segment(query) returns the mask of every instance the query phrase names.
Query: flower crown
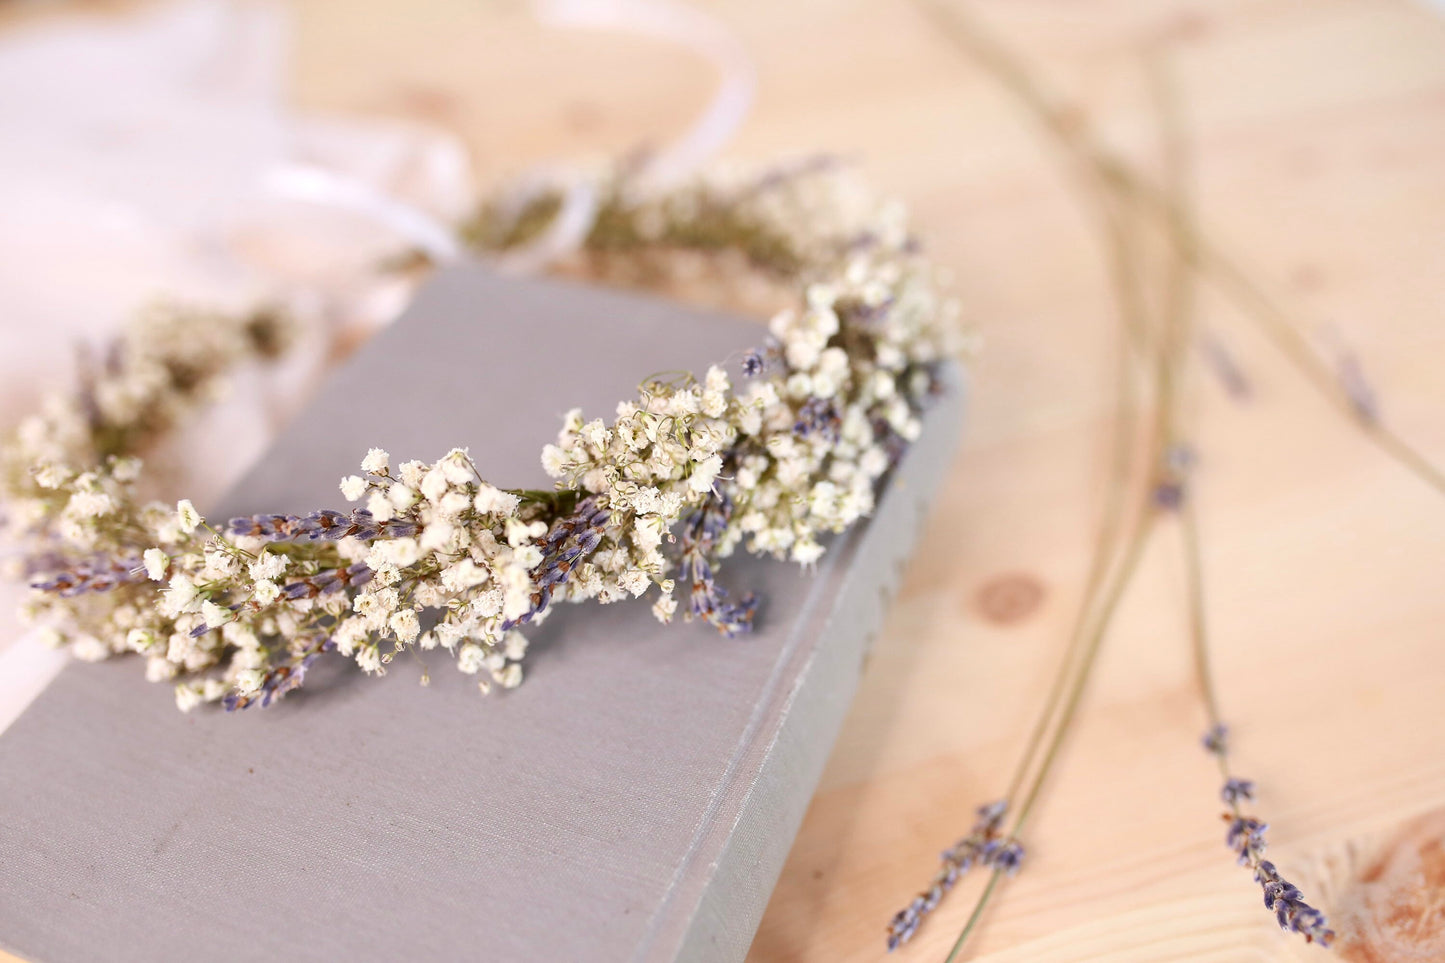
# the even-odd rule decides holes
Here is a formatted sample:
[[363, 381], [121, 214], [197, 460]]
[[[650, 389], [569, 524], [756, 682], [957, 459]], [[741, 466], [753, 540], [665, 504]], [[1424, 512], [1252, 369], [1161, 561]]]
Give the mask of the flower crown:
[[[870, 514], [880, 480], [920, 430], [920, 410], [940, 385], [939, 365], [960, 349], [953, 305], [938, 298], [933, 269], [919, 255], [898, 206], [874, 202], [845, 170], [817, 164], [758, 175], [717, 174], [670, 193], [640, 198], [623, 174], [598, 179], [599, 211], [580, 253], [595, 274], [702, 255], [725, 270], [734, 262], [789, 289], [792, 306], [773, 316], [766, 346], [745, 354], [736, 373], [715, 365], [702, 375], [649, 380], [607, 420], [569, 413], [556, 440], [539, 453], [555, 491], [505, 489], [482, 478], [463, 447], [433, 462], [403, 461], [373, 448], [339, 490], [354, 509], [241, 517], [213, 526], [185, 499], [175, 509], [140, 500], [141, 453], [203, 401], [229, 369], [248, 359], [273, 357], [284, 348], [286, 324], [271, 312], [236, 318], [171, 308], [140, 317], [77, 396], [52, 399], [0, 451], [0, 472], [13, 529], [24, 535], [33, 594], [27, 613], [83, 660], [135, 651], [145, 657], [148, 679], [173, 682], [181, 709], [220, 699], [228, 710], [268, 704], [301, 685], [316, 658], [333, 651], [377, 675], [404, 649], [446, 649], [462, 672], [481, 676], [480, 690], [520, 683], [527, 629], [562, 602], [613, 602], [653, 594], [652, 612], [665, 623], [681, 612], [730, 636], [749, 631], [758, 609], [755, 596], [731, 597], [719, 582], [720, 565], [737, 549], [812, 566], [824, 551], [823, 539]], [[496, 196], [462, 232], [475, 249], [497, 252], [523, 246], [543, 232], [562, 204], [560, 190]]]

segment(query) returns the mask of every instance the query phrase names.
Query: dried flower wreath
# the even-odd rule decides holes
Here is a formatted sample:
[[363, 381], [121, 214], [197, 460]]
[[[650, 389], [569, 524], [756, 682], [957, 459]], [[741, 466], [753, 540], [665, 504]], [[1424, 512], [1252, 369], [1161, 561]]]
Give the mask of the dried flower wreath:
[[[721, 173], [670, 192], [643, 197], [625, 174], [599, 178], [597, 217], [582, 247], [586, 254], [639, 258], [684, 251], [737, 259], [793, 289], [794, 306], [773, 316], [766, 346], [742, 356], [739, 387], [725, 368], [646, 383], [607, 420], [569, 413], [557, 439], [539, 454], [556, 490], [505, 490], [481, 478], [464, 447], [433, 461], [402, 461], [373, 448], [339, 490], [355, 509], [235, 518], [213, 527], [187, 499], [175, 507], [140, 500], [141, 454], [206, 399], [237, 364], [284, 350], [287, 324], [270, 312], [239, 318], [171, 308], [141, 315], [75, 395], [53, 397], [0, 450], [0, 480], [10, 528], [25, 544], [24, 570], [36, 592], [27, 609], [53, 642], [90, 661], [128, 652], [144, 655], [149, 679], [172, 682], [180, 709], [219, 699], [228, 710], [268, 704], [301, 685], [315, 659], [331, 651], [378, 675], [402, 650], [443, 648], [487, 690], [521, 682], [526, 627], [540, 623], [556, 603], [638, 598], [657, 588], [651, 611], [665, 623], [681, 608], [730, 636], [750, 629], [758, 602], [752, 595], [731, 598], [718, 582], [718, 567], [736, 548], [812, 566], [823, 552], [823, 535], [842, 531], [871, 512], [878, 482], [920, 429], [920, 409], [940, 385], [937, 367], [959, 347], [952, 305], [936, 295], [934, 271], [918, 254], [899, 207], [871, 200], [848, 171], [817, 164], [747, 176]], [[538, 237], [562, 206], [560, 190], [499, 195], [462, 232], [475, 248], [502, 252]]]

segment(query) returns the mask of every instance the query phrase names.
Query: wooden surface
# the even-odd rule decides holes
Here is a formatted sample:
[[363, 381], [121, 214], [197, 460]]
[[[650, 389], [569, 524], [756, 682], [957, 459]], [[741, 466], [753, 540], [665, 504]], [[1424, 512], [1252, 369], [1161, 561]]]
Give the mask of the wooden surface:
[[[938, 851], [967, 829], [975, 806], [1001, 794], [1059, 654], [1078, 600], [1103, 481], [1113, 322], [1099, 245], [1044, 139], [997, 87], [908, 3], [746, 0], [706, 5], [741, 36], [760, 68], [758, 101], [730, 154], [747, 159], [822, 148], [856, 157], [879, 186], [908, 200], [931, 252], [953, 269], [968, 312], [986, 336], [965, 444], [802, 829], [749, 957], [755, 963], [880, 959], [885, 922], [934, 871]], [[1338, 917], [1345, 959], [1408, 959], [1389, 939], [1411, 939], [1348, 917], [1363, 895], [1355, 878], [1381, 845], [1426, 854], [1424, 877], [1437, 881], [1445, 782], [1445, 501], [1374, 451], [1315, 396], [1238, 315], [1210, 296], [1203, 318], [1249, 370], [1255, 397], [1238, 405], [1207, 378], [1194, 384], [1200, 419], [1199, 509], [1224, 711], [1235, 727], [1237, 768], [1257, 780], [1277, 863]], [[1179, 75], [1197, 148], [1200, 198], [1210, 230], [1244, 256], [1315, 333], [1327, 330], [1355, 346], [1381, 393], [1386, 419], [1440, 462], [1445, 448], [1445, 21], [1403, 0], [986, 1], [970, 6], [1083, 106], [1102, 137], [1147, 163], [1154, 149], [1140, 49], [1165, 44]], [[1204, 718], [1191, 675], [1175, 532], [1165, 527], [1126, 601], [1075, 730], [1027, 839], [1029, 863], [988, 913], [972, 958], [992, 961], [1280, 959], [1319, 953], [1277, 933], [1249, 878], [1223, 847], [1215, 772], [1197, 744]], [[482, 183], [539, 161], [599, 155], [676, 133], [707, 100], [712, 77], [701, 61], [652, 40], [539, 29], [518, 4], [452, 0], [296, 0], [295, 100], [303, 107], [425, 120], [466, 137]], [[898, 959], [940, 960], [967, 913], [978, 879], [951, 896]], [[1421, 898], [1420, 941], [1445, 929], [1439, 888]]]

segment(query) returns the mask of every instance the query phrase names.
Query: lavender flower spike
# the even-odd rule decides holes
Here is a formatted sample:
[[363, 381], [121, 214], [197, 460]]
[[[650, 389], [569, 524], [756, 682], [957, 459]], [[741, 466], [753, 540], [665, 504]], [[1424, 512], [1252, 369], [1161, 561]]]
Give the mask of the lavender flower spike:
[[941, 865], [926, 889], [920, 893], [889, 922], [887, 933], [887, 948], [891, 952], [912, 938], [925, 916], [936, 908], [945, 893], [951, 889], [960, 877], [975, 865], [994, 865], [1010, 875], [1017, 871], [1023, 856], [1023, 848], [1016, 840], [1000, 838], [999, 831], [1007, 810], [1007, 801], [1000, 800], [980, 808], [977, 820], [969, 834], [941, 854]]
[[1272, 861], [1262, 860], [1256, 870], [1255, 879], [1263, 886], [1265, 907], [1274, 912], [1281, 929], [1303, 935], [1307, 942], [1315, 942], [1325, 947], [1329, 946], [1336, 934], [1328, 928], [1326, 918], [1322, 912], [1304, 902], [1300, 890], [1280, 877]]
[[356, 509], [348, 514], [332, 510], [322, 510], [303, 515], [260, 515], [232, 518], [226, 527], [231, 535], [256, 538], [269, 542], [317, 541], [338, 541], [349, 536], [364, 540], [407, 537], [416, 533], [416, 524], [405, 520], [378, 522], [366, 509]]
[[145, 581], [146, 575], [140, 559], [134, 558], [113, 559], [102, 557], [77, 563], [67, 569], [51, 574], [49, 578], [31, 583], [31, 588], [40, 591], [56, 593], [60, 598], [69, 598], [88, 593], [101, 593], [110, 591], [124, 584]]
[[[1255, 881], [1262, 886], [1265, 906], [1274, 913], [1281, 929], [1303, 935], [1306, 941], [1328, 947], [1335, 937], [1324, 914], [1304, 901], [1301, 891], [1282, 877], [1273, 863], [1263, 858], [1266, 846], [1265, 834], [1269, 825], [1241, 811], [1240, 802], [1253, 799], [1255, 788], [1253, 781], [1228, 777], [1221, 791], [1221, 798], [1231, 810], [1223, 815], [1229, 826], [1225, 840], [1240, 864], [1253, 870]], [[1216, 724], [1205, 736], [1204, 743], [1207, 750], [1224, 760], [1227, 753], [1227, 731], [1223, 725]]]

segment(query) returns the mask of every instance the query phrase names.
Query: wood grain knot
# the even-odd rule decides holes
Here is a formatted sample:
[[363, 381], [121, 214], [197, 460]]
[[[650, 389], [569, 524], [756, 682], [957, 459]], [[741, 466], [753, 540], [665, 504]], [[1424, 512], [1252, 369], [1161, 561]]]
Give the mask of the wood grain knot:
[[1341, 892], [1335, 926], [1341, 937], [1336, 945], [1342, 958], [1359, 963], [1407, 963], [1445, 960], [1445, 810], [1437, 810], [1409, 823], [1386, 844], [1376, 857], [1364, 864], [1356, 876]]
[[975, 595], [975, 606], [982, 617], [995, 624], [1011, 624], [1019, 622], [1037, 611], [1043, 600], [1045, 591], [1041, 582], [1033, 576], [1025, 573], [1007, 573], [993, 578], [982, 586]]
[[460, 113], [461, 103], [456, 94], [443, 87], [417, 85], [404, 87], [398, 90], [396, 95], [404, 111], [410, 115], [434, 121], [453, 121]]
[[588, 101], [574, 101], [566, 105], [563, 112], [563, 120], [568, 129], [573, 132], [586, 134], [595, 133], [605, 126], [605, 119], [603, 110], [598, 104]]

